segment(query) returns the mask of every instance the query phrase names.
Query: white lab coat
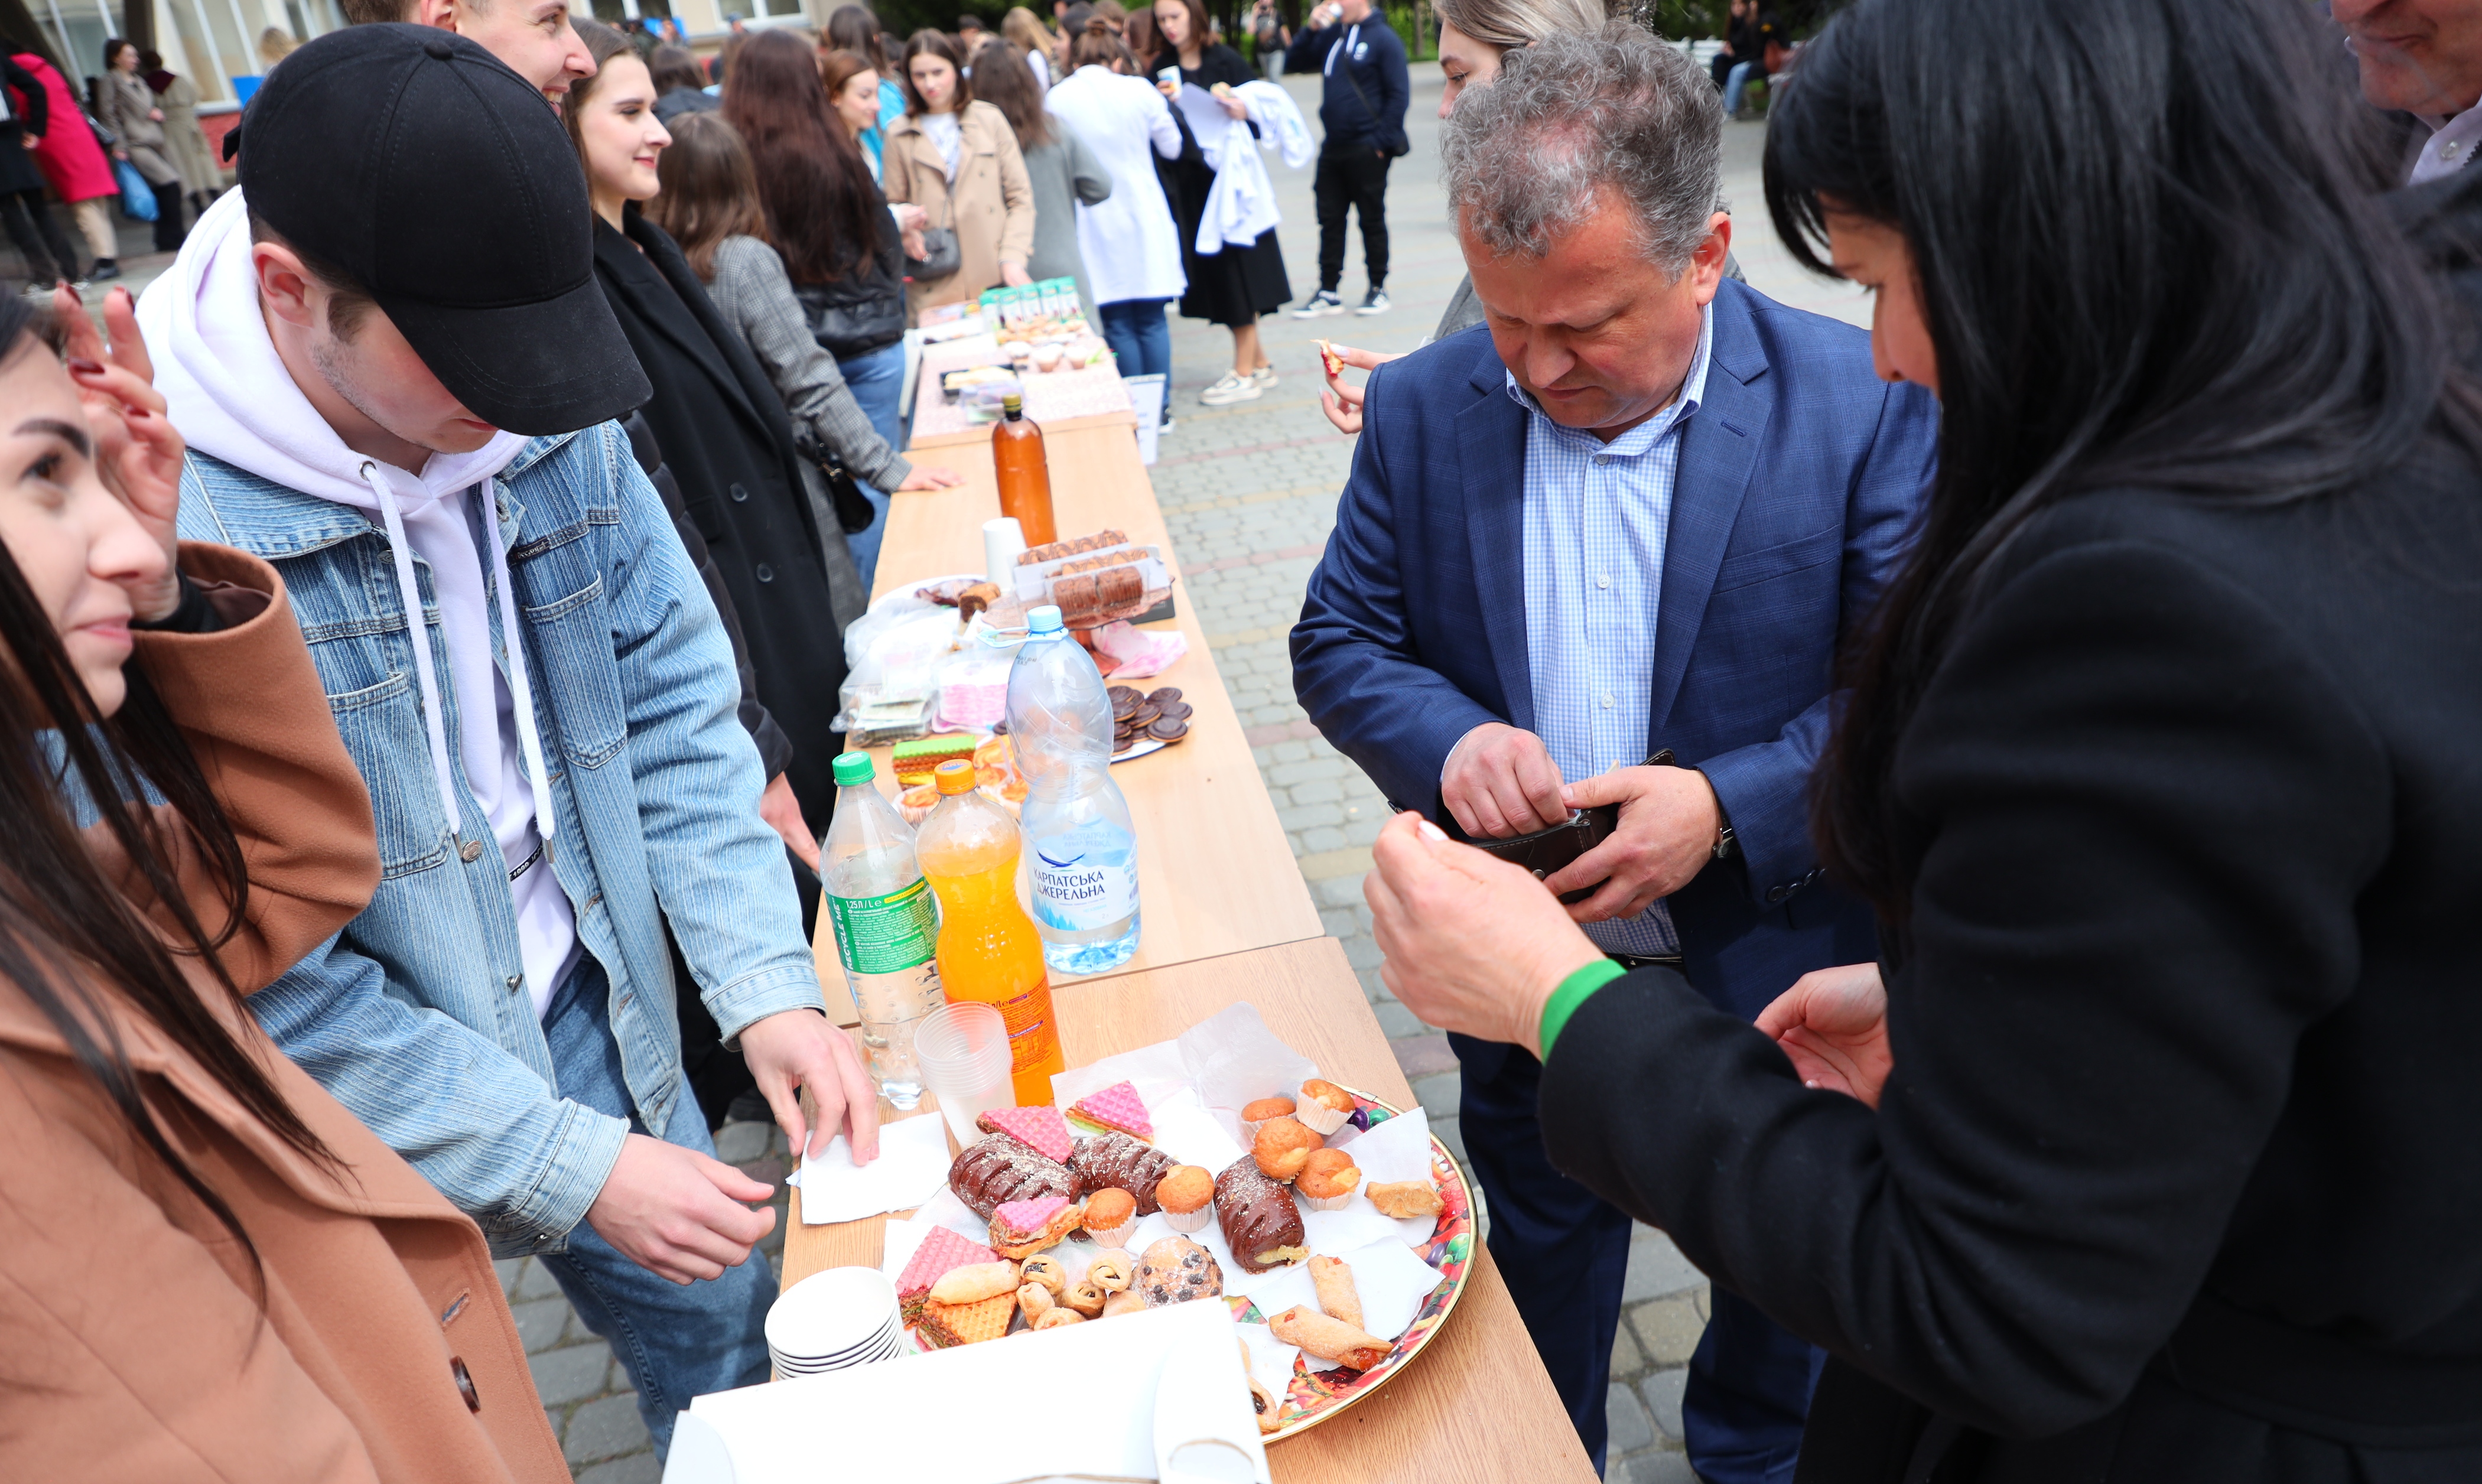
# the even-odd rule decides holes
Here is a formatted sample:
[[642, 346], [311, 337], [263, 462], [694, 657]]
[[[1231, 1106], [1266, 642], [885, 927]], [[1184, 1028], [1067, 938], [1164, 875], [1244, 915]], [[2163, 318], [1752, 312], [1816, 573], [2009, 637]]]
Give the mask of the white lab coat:
[[[1249, 112], [1249, 120], [1229, 119], [1217, 140], [1201, 139], [1201, 152], [1216, 172], [1193, 247], [1201, 256], [1219, 253], [1225, 244], [1247, 248], [1281, 221], [1261, 150], [1281, 149], [1286, 166], [1298, 170], [1311, 158], [1307, 131], [1297, 107], [1281, 89], [1264, 82], [1251, 82], [1234, 91]], [[1258, 125], [1254, 140], [1250, 124]]]
[[1100, 203], [1077, 206], [1078, 245], [1098, 305], [1124, 301], [1178, 299], [1187, 291], [1177, 227], [1155, 173], [1153, 157], [1177, 158], [1181, 137], [1165, 99], [1150, 82], [1089, 65], [1061, 80], [1044, 97], [1046, 109], [1074, 128], [1114, 179], [1112, 195]]

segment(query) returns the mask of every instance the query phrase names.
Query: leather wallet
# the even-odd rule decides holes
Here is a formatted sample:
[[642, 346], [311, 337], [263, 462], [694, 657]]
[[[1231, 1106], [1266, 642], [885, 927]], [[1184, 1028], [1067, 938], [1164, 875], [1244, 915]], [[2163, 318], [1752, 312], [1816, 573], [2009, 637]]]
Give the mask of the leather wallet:
[[[1448, 821], [1449, 831], [1485, 853], [1526, 868], [1539, 880], [1545, 879], [1596, 847], [1617, 831], [1620, 812], [1618, 804], [1572, 811], [1568, 821], [1538, 832], [1501, 838], [1472, 837], [1457, 829], [1452, 818]], [[1559, 896], [1564, 905], [1587, 900], [1602, 884], [1598, 882]]]

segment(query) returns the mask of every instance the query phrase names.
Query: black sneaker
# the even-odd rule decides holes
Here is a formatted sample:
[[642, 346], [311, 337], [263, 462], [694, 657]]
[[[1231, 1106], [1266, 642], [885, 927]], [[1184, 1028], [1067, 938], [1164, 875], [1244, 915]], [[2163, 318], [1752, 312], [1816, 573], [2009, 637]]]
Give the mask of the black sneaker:
[[104, 281], [122, 278], [122, 271], [114, 258], [97, 258], [88, 278], [94, 281]]
[[1321, 289], [1313, 294], [1292, 312], [1294, 318], [1304, 319], [1341, 314], [1346, 310], [1339, 295], [1334, 290]]
[[1390, 300], [1384, 289], [1374, 288], [1369, 291], [1364, 300], [1354, 311], [1359, 316], [1373, 316], [1386, 312], [1390, 307]]

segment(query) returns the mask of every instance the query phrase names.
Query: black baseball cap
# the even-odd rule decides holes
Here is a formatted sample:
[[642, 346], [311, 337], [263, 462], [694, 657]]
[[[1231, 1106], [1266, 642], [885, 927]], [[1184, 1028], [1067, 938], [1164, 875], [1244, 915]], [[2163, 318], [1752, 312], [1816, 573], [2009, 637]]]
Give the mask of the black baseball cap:
[[246, 115], [238, 175], [250, 211], [291, 245], [354, 278], [383, 309], [434, 375], [476, 415], [511, 432], [530, 436], [574, 431], [621, 415], [647, 400], [652, 391], [594, 275], [592, 208], [583, 173], [563, 123], [538, 91], [477, 43], [440, 29], [404, 24], [371, 24], [331, 31], [293, 52], [253, 96]]

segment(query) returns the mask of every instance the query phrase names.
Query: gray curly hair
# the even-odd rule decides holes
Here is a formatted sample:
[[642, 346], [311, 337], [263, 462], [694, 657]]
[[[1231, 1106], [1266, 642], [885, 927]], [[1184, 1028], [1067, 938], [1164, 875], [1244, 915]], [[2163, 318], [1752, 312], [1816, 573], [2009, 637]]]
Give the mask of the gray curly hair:
[[1635, 215], [1643, 250], [1663, 271], [1677, 276], [1704, 236], [1719, 195], [1721, 119], [1709, 78], [1679, 53], [1630, 22], [1615, 19], [1593, 37], [1558, 31], [1505, 56], [1497, 79], [1462, 96], [1442, 126], [1443, 178], [1459, 223], [1495, 254], [1543, 255], [1558, 237], [1592, 216], [1598, 192], [1606, 187], [1624, 198]]

